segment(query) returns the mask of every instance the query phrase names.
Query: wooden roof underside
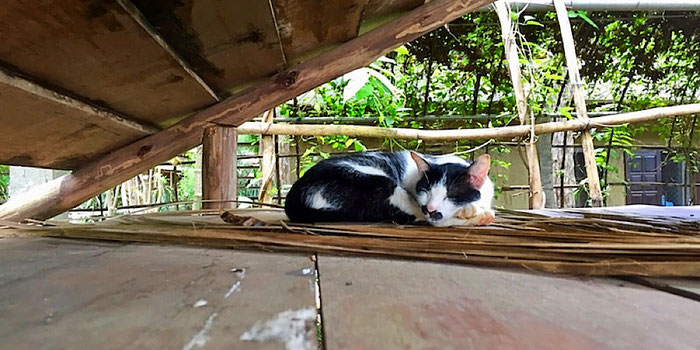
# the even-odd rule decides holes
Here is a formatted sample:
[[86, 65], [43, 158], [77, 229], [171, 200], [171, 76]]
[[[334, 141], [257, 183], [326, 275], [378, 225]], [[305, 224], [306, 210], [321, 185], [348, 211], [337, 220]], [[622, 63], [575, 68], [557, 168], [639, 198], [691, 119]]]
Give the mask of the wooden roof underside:
[[71, 170], [101, 155], [146, 136], [253, 84], [259, 80], [353, 38], [363, 31], [422, 4], [423, 0], [302, 0], [242, 1], [184, 0], [180, 1], [128, 0], [107, 1], [95, 0], [65, 0], [58, 3], [23, 1], [9, 1], [0, 13], [0, 133], [0, 164], [35, 166]]

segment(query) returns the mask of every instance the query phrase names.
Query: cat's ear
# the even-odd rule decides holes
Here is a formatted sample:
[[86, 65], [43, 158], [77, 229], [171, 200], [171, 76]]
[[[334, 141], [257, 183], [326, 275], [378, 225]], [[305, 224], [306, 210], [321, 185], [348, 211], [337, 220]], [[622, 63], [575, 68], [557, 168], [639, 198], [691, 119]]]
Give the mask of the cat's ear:
[[410, 154], [412, 158], [416, 164], [418, 169], [420, 173], [424, 173], [426, 171], [430, 168], [430, 165], [416, 152], [410, 151]]
[[488, 175], [490, 168], [490, 157], [487, 153], [478, 157], [470, 166], [467, 171], [469, 175], [468, 178], [469, 183], [476, 189], [480, 189]]

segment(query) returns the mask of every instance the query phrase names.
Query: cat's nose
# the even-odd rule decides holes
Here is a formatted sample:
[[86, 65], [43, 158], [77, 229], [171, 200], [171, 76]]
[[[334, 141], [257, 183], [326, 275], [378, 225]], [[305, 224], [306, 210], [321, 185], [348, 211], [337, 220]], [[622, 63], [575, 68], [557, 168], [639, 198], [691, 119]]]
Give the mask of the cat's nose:
[[439, 220], [443, 218], [443, 216], [440, 212], [436, 211], [433, 211], [429, 213], [430, 218], [434, 220]]

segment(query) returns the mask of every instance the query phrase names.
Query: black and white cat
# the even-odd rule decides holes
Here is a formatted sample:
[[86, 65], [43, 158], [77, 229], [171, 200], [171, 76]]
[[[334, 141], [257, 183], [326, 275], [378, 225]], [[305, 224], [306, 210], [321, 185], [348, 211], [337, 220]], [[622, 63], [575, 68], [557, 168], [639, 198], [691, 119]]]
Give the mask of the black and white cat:
[[484, 154], [471, 164], [455, 155], [433, 156], [407, 151], [390, 153], [378, 152], [361, 153], [325, 159], [308, 170], [292, 187], [286, 198], [285, 211], [290, 220], [300, 222], [393, 222], [402, 224], [425, 221], [434, 226], [472, 225], [483, 225], [491, 223], [495, 217], [490, 205], [494, 194], [494, 187], [488, 176], [490, 157]]

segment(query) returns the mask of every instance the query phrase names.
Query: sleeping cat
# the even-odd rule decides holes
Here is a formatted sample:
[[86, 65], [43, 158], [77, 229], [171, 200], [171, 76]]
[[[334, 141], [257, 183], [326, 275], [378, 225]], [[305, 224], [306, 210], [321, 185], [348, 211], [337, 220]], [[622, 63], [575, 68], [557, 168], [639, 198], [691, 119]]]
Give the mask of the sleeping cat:
[[325, 159], [308, 170], [292, 187], [286, 198], [285, 211], [290, 220], [300, 222], [392, 222], [403, 224], [426, 221], [433, 226], [482, 225], [492, 223], [494, 216], [491, 206], [494, 189], [488, 176], [490, 157], [483, 154], [472, 164], [454, 155], [438, 156], [423, 155], [415, 152], [404, 151], [391, 153], [377, 152], [361, 153]]

